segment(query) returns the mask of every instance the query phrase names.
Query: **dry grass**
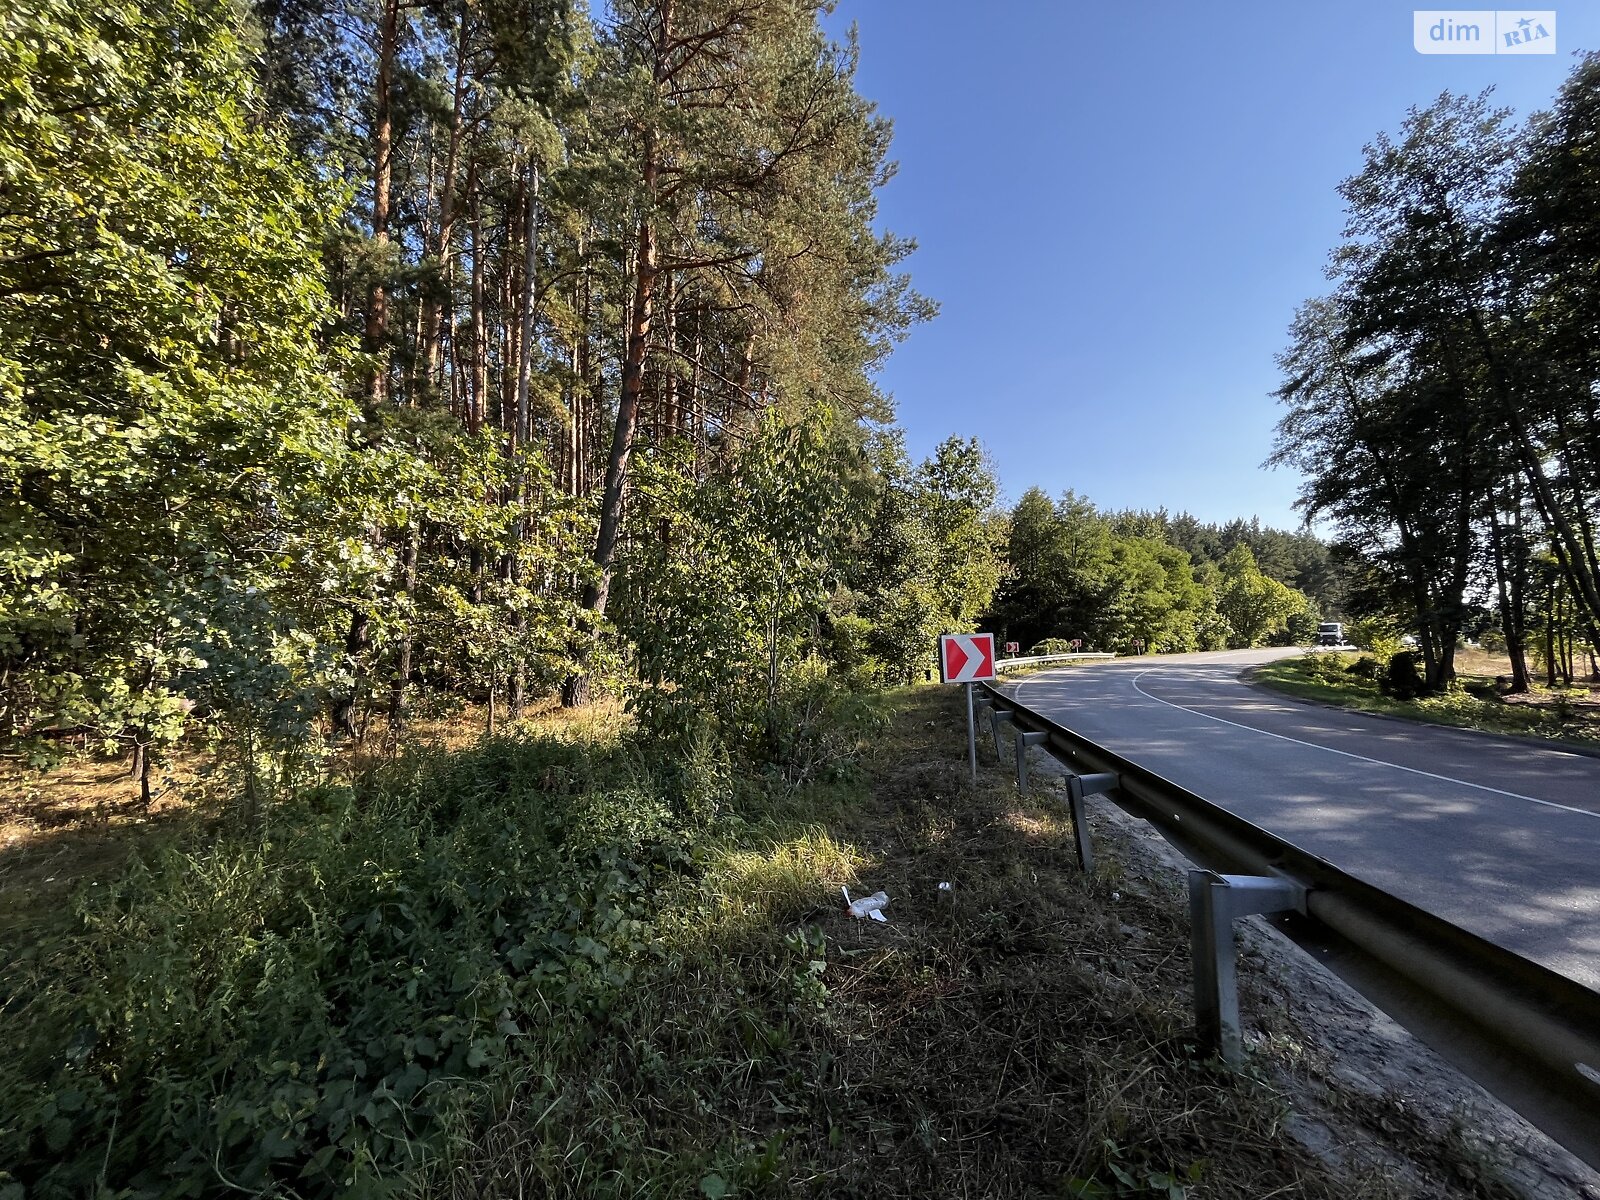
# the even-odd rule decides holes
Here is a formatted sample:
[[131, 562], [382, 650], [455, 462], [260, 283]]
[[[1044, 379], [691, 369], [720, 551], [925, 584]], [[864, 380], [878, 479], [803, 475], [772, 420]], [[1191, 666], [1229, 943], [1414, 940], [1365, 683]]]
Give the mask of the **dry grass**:
[[86, 752], [43, 775], [9, 763], [0, 766], [0, 939], [42, 922], [52, 923], [65, 913], [65, 901], [78, 884], [107, 879], [119, 869], [132, 850], [194, 812], [204, 789], [209, 756], [191, 753], [177, 757], [155, 773], [156, 792], [148, 811], [140, 804], [139, 784], [129, 776], [127, 759], [105, 759]]
[[1458, 672], [1465, 675], [1493, 677], [1503, 675], [1508, 677], [1511, 673], [1511, 663], [1509, 657], [1502, 652], [1489, 651], [1479, 647], [1463, 646], [1458, 648], [1455, 661]]
[[[900, 694], [893, 726], [873, 743], [864, 789], [852, 804], [826, 796], [790, 798], [755, 842], [725, 847], [657, 928], [669, 966], [635, 979], [635, 1010], [597, 1035], [592, 1054], [577, 1071], [532, 1077], [465, 1140], [458, 1160], [430, 1180], [429, 1195], [467, 1197], [639, 1195], [844, 1196], [875, 1200], [938, 1196], [1434, 1197], [1504, 1195], [1452, 1146], [1399, 1120], [1400, 1109], [1370, 1097], [1346, 1098], [1340, 1136], [1387, 1143], [1386, 1166], [1348, 1169], [1325, 1162], [1286, 1134], [1303, 1065], [1297, 1044], [1246, 973], [1246, 1014], [1271, 1030], [1251, 1068], [1236, 1076], [1191, 1056], [1186, 922], [1178, 889], [1125, 879], [1113, 852], [1093, 878], [1075, 870], [1069, 825], [1052, 784], [1025, 801], [992, 765], [976, 791], [966, 781], [955, 691], [926, 688]], [[853, 920], [844, 911], [838, 887], [889, 893], [888, 924]]]
[[51, 772], [40, 773], [9, 763], [0, 766], [0, 853], [63, 833], [105, 831], [189, 806], [209, 757], [196, 753], [182, 754], [155, 771], [154, 799], [149, 814], [141, 808], [139, 783], [129, 776], [129, 758], [106, 759], [84, 751]]
[[[130, 776], [131, 755], [108, 757], [81, 747], [57, 768], [47, 772], [34, 771], [11, 762], [0, 761], [0, 853], [63, 836], [112, 831], [141, 822], [204, 808], [215, 797], [210, 782], [219, 762], [216, 753], [195, 747], [184, 747], [158, 761], [154, 771], [154, 799], [148, 812], [141, 807], [138, 781]], [[487, 731], [486, 711], [479, 705], [443, 716], [419, 717], [411, 722], [400, 745], [375, 726], [359, 745], [339, 748], [323, 765], [332, 778], [347, 778], [391, 759], [406, 746], [428, 746], [450, 751], [465, 750], [478, 743]], [[556, 698], [548, 696], [530, 705], [520, 726], [498, 721], [498, 732], [532, 731], [590, 737], [612, 734], [627, 721], [620, 701], [609, 697], [582, 709], [563, 709]]]

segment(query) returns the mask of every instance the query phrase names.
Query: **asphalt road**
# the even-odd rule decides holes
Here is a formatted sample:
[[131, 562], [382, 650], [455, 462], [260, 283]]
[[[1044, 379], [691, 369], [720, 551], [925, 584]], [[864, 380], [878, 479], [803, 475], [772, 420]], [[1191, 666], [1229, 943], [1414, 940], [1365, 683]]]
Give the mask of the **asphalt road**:
[[1240, 678], [1244, 668], [1298, 651], [1260, 650], [1127, 659], [1036, 674], [1014, 685], [1023, 703], [1079, 733], [1402, 898], [1600, 991], [1600, 760], [1518, 740], [1375, 718], [1299, 703], [1250, 686]]

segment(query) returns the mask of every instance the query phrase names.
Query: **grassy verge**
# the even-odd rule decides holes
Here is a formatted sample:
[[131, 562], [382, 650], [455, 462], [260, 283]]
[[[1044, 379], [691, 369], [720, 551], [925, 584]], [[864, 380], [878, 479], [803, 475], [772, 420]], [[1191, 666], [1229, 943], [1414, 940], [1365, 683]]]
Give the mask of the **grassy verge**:
[[1492, 733], [1536, 737], [1595, 748], [1600, 746], [1600, 715], [1587, 702], [1587, 688], [1566, 692], [1538, 692], [1514, 704], [1497, 696], [1494, 676], [1463, 672], [1458, 679], [1459, 689], [1447, 694], [1407, 701], [1383, 695], [1375, 680], [1358, 677], [1347, 670], [1360, 656], [1345, 654], [1317, 653], [1283, 659], [1252, 669], [1251, 680], [1291, 696], [1355, 710]]
[[[1271, 1039], [1240, 1077], [1194, 1062], [1187, 1051], [1186, 938], [1177, 896], [1123, 877], [1113, 857], [1090, 879], [1071, 868], [1070, 831], [1047, 788], [1027, 803], [992, 768], [975, 792], [966, 781], [957, 689], [897, 692], [858, 728], [860, 766], [798, 792], [733, 766], [703, 741], [665, 764], [626, 731], [549, 730], [452, 754], [421, 754], [279, 807], [262, 826], [199, 825], [136, 854], [119, 876], [79, 891], [69, 917], [12, 944], [0, 984], [0, 1187], [5, 1200], [80, 1194], [534, 1196], [1400, 1196], [1412, 1191], [1376, 1174], [1355, 1178], [1312, 1158], [1283, 1134], [1294, 1100], [1279, 1080], [1291, 1066]], [[890, 894], [887, 925], [848, 918], [839, 887]], [[1419, 1195], [1453, 1194], [1448, 1153], [1428, 1147]]]

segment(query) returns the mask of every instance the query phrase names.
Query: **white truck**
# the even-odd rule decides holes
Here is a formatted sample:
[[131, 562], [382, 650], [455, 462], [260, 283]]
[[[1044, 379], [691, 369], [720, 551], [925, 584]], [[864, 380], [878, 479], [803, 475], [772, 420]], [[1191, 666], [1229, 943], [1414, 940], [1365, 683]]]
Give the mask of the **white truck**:
[[1343, 626], [1338, 622], [1322, 622], [1318, 624], [1317, 643], [1320, 646], [1338, 646], [1344, 644]]

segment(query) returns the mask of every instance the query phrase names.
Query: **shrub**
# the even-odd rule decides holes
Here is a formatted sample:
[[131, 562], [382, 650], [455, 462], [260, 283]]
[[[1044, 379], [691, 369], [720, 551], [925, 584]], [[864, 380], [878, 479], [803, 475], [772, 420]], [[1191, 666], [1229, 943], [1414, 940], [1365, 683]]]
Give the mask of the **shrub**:
[[1344, 669], [1347, 673], [1363, 680], [1371, 681], [1377, 679], [1381, 668], [1380, 660], [1371, 655], [1363, 655]]
[[1432, 718], [1450, 723], [1528, 733], [1557, 732], [1549, 728], [1544, 716], [1536, 707], [1506, 706], [1496, 698], [1487, 698], [1475, 692], [1470, 685], [1450, 688], [1440, 693], [1420, 699], [1418, 703]]
[[16, 959], [0, 971], [0, 1008], [9, 1044], [0, 1048], [0, 1157], [28, 1197], [198, 1195], [227, 1184], [254, 1193], [357, 1194], [403, 1176], [436, 1149], [451, 1115], [520, 1060], [553, 1058], [558, 1047], [581, 1046], [626, 988], [646, 943], [650, 896], [690, 861], [688, 830], [727, 785], [715, 761], [681, 765], [672, 779], [654, 777], [626, 751], [603, 756], [552, 739], [493, 743], [447, 761], [415, 757], [360, 789], [323, 788], [272, 808], [259, 828], [231, 827], [136, 861], [116, 882], [80, 897], [64, 941]]
[[1274, 640], [1274, 644], [1289, 645], [1304, 645], [1315, 642], [1318, 636], [1319, 614], [1309, 607], [1290, 614], [1280, 638]]
[[1328, 684], [1338, 684], [1344, 682], [1344, 668], [1342, 658], [1337, 655], [1308, 650], [1299, 660], [1301, 672], [1310, 679]]
[[781, 690], [769, 719], [765, 761], [788, 787], [799, 787], [818, 782], [836, 782], [846, 777], [854, 766], [862, 737], [882, 725], [883, 719], [872, 698], [824, 676], [792, 680]]
[[1417, 651], [1400, 651], [1390, 657], [1387, 669], [1378, 680], [1381, 693], [1396, 699], [1410, 700], [1422, 695], [1426, 689], [1426, 681], [1420, 668], [1421, 656]]
[[832, 670], [848, 680], [859, 690], [870, 690], [881, 685], [884, 674], [883, 664], [872, 655], [870, 651], [874, 626], [866, 618], [853, 614], [843, 614], [833, 618], [829, 625], [826, 643], [826, 654]]
[[1360, 618], [1346, 624], [1346, 639], [1358, 648], [1369, 653], [1380, 663], [1387, 663], [1394, 655], [1406, 649], [1392, 621], [1381, 618]]

